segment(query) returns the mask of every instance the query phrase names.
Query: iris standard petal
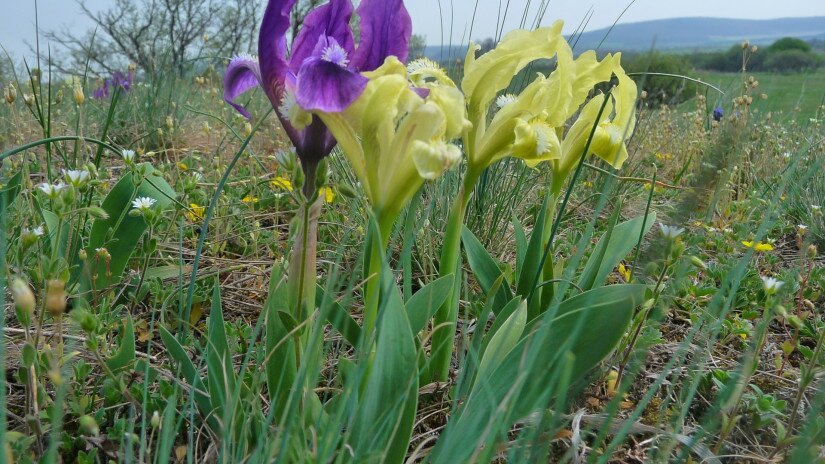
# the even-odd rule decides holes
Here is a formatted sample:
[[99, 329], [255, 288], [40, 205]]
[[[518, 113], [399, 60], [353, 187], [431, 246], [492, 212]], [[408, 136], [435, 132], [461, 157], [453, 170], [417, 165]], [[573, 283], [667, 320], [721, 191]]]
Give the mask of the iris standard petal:
[[286, 77], [288, 71], [286, 34], [290, 27], [290, 14], [296, 0], [270, 0], [265, 11], [260, 28], [258, 48], [261, 80], [261, 85], [272, 104], [276, 108], [280, 105], [283, 94]]
[[412, 32], [412, 22], [409, 14], [402, 0], [362, 0], [358, 8], [357, 13], [360, 18], [360, 40], [351, 65], [355, 69], [361, 71], [370, 71], [379, 68], [388, 56], [395, 56], [402, 62], [407, 61], [409, 44]]
[[259, 85], [261, 80], [259, 64], [256, 58], [250, 56], [243, 55], [233, 58], [228, 67], [224, 80], [224, 100], [233, 107], [247, 119], [251, 118], [249, 112], [241, 105], [234, 102], [237, 97], [249, 90]]
[[293, 43], [289, 64], [290, 71], [297, 74], [306, 59], [311, 57], [320, 38], [325, 36], [333, 38], [348, 55], [352, 56], [355, 46], [352, 32], [350, 26], [350, 21], [353, 11], [351, 0], [331, 0], [331, 1], [312, 10], [306, 17], [298, 34]]

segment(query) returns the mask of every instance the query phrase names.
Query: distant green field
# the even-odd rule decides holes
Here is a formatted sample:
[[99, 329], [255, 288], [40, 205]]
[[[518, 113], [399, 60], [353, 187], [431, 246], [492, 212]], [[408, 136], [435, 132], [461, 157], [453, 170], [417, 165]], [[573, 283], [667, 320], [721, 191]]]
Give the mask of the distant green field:
[[[759, 81], [759, 87], [755, 92], [755, 96], [764, 93], [768, 95], [768, 100], [758, 102], [758, 107], [763, 111], [781, 112], [788, 114], [798, 107], [800, 110], [797, 115], [797, 119], [816, 117], [819, 106], [825, 103], [825, 69], [821, 69], [814, 73], [785, 74], [771, 73], [753, 73], [754, 77]], [[725, 92], [725, 96], [718, 99], [724, 106], [728, 106], [731, 100], [740, 94], [739, 90], [742, 80], [742, 75], [738, 73], [727, 73], [707, 71], [697, 71], [696, 77], [708, 83], [718, 87]], [[716, 100], [711, 89], [708, 94], [709, 103], [713, 104]]]

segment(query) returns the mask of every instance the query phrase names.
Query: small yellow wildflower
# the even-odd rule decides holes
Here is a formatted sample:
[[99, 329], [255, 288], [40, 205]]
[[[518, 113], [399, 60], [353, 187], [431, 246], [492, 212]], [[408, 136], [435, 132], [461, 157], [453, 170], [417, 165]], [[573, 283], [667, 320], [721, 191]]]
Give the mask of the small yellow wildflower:
[[333, 203], [335, 197], [335, 193], [333, 188], [328, 186], [324, 187], [322, 187], [319, 192], [320, 195], [323, 196], [325, 203], [329, 204]]
[[242, 200], [243, 203], [257, 203], [259, 202], [259, 198], [250, 195], [246, 195]]
[[188, 170], [188, 166], [184, 163], [183, 162], [179, 162], [178, 161], [177, 166], [180, 170], [184, 171]]
[[618, 271], [620, 275], [624, 278], [625, 282], [630, 282], [632, 275], [631, 276], [631, 271], [630, 269], [626, 267], [624, 263], [620, 263], [618, 267]]
[[273, 187], [284, 189], [288, 191], [293, 191], [293, 187], [292, 182], [288, 179], [282, 176], [278, 176], [270, 182]]
[[185, 214], [188, 219], [192, 222], [196, 222], [204, 219], [205, 211], [205, 206], [200, 206], [191, 202], [189, 210]]
[[755, 243], [752, 241], [742, 241], [743, 245], [748, 248], [753, 248], [756, 252], [771, 251], [775, 248], [769, 243], [759, 242]]

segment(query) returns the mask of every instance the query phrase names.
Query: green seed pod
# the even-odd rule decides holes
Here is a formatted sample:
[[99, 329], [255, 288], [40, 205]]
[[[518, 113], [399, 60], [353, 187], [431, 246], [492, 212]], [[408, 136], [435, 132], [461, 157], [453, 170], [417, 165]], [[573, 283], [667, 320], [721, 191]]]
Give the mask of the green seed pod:
[[78, 420], [78, 424], [81, 431], [84, 435], [91, 436], [97, 436], [99, 433], [99, 429], [98, 425], [93, 417], [88, 415], [83, 415]]
[[35, 310], [35, 297], [31, 289], [27, 283], [21, 279], [15, 277], [11, 283], [11, 291], [16, 308], [19, 312], [31, 316]]
[[696, 267], [700, 269], [705, 270], [707, 269], [707, 264], [699, 258], [694, 255], [690, 257], [690, 259], [691, 263]]

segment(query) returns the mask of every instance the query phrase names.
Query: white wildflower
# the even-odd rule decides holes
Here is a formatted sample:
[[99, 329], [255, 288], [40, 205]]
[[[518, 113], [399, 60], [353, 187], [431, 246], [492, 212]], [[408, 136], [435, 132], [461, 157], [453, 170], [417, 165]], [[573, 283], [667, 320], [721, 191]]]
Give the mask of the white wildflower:
[[778, 280], [772, 277], [767, 277], [763, 276], [761, 277], [763, 284], [763, 288], [766, 294], [771, 295], [776, 294], [779, 289], [784, 285], [784, 282]]
[[685, 229], [674, 226], [670, 226], [666, 225], [660, 223], [661, 232], [664, 237], [671, 240], [675, 239], [685, 232]]
[[139, 211], [144, 212], [152, 208], [152, 206], [158, 201], [149, 197], [140, 197], [133, 200], [132, 205], [134, 209]]

